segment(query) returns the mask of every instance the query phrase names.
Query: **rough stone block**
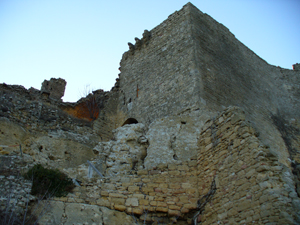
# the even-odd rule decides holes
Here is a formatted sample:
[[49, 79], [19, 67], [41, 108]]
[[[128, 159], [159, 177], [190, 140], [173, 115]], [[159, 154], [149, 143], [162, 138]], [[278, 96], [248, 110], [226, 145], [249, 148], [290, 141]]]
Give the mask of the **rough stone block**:
[[169, 188], [172, 189], [180, 189], [181, 188], [180, 184], [176, 183], [169, 183]]
[[148, 170], [138, 170], [137, 173], [139, 175], [148, 175]]
[[111, 204], [109, 200], [107, 199], [99, 198], [101, 199], [98, 199], [96, 200], [96, 204], [100, 206], [110, 207]]
[[213, 147], [213, 143], [208, 144], [205, 148], [205, 151], [207, 151], [211, 149]]
[[173, 164], [169, 164], [168, 167], [169, 172], [171, 170], [177, 170], [177, 165]]
[[172, 210], [180, 210], [181, 208], [182, 207], [172, 204], [174, 205], [169, 205], [168, 208]]
[[129, 186], [128, 189], [129, 192], [134, 192], [139, 191], [139, 186]]
[[134, 194], [131, 196], [139, 199], [144, 199], [145, 197], [145, 195], [143, 194]]
[[170, 216], [174, 216], [179, 217], [181, 214], [179, 210], [175, 210], [169, 209], [168, 212], [169, 217]]
[[189, 212], [190, 210], [188, 208], [182, 207], [184, 208], [180, 208], [182, 209], [180, 210], [182, 214], [185, 214]]
[[245, 199], [247, 200], [243, 200], [238, 203], [237, 209], [239, 212], [242, 211], [247, 210], [245, 209], [251, 208], [251, 200]]
[[157, 206], [157, 201], [150, 201], [150, 205], [153, 206]]
[[162, 189], [160, 188], [154, 188], [154, 191], [157, 192], [162, 192]]
[[158, 201], [157, 203], [157, 207], [167, 207], [168, 205], [164, 202]]
[[154, 190], [154, 188], [146, 187], [142, 187], [142, 192], [145, 193], [153, 192]]
[[265, 211], [261, 211], [260, 214], [261, 218], [264, 219], [266, 217], [268, 217], [273, 214], [272, 211], [273, 210], [263, 210]]
[[159, 212], [166, 212], [164, 213], [168, 212], [168, 208], [162, 207], [156, 207], [156, 211]]
[[163, 188], [168, 188], [168, 183], [162, 183], [158, 185], [160, 186], [158, 187]]
[[143, 199], [139, 199], [139, 204], [142, 205], [149, 205], [149, 200]]
[[151, 179], [150, 178], [144, 178], [141, 180], [145, 183], [147, 183], [151, 182]]
[[169, 171], [169, 175], [178, 176], [180, 175], [180, 171], [176, 170], [177, 171]]
[[126, 206], [122, 205], [114, 205], [114, 209], [119, 211], [123, 211], [122, 212], [126, 210]]
[[126, 200], [125, 205], [128, 206], [135, 206], [135, 207], [139, 205], [138, 200], [138, 198], [129, 198], [127, 199]]
[[196, 209], [197, 208], [197, 204], [193, 203], [188, 203], [190, 204], [184, 204], [184, 208], [189, 209]]
[[109, 193], [109, 197], [114, 198], [126, 198], [128, 197], [124, 195], [119, 193]]
[[111, 198], [111, 202], [117, 205], [124, 205], [125, 201], [125, 199], [123, 198]]
[[[192, 160], [188, 162], [188, 166], [191, 167], [196, 167], [197, 165], [197, 160]], [[190, 167], [190, 169], [191, 169], [191, 168]]]
[[139, 208], [133, 208], [132, 211], [133, 214], [138, 215], [142, 215], [143, 214], [143, 210]]
[[156, 183], [166, 183], [167, 182], [165, 178], [160, 177], [156, 177], [156, 178], [152, 180]]
[[192, 187], [193, 186], [189, 183], [182, 183], [181, 186], [182, 188], [187, 189]]

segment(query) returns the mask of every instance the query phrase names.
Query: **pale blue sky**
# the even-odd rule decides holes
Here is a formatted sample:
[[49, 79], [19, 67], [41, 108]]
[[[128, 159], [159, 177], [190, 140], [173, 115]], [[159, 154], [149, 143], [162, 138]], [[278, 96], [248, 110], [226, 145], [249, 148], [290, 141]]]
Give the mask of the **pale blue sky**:
[[[122, 1], [82, 0], [0, 0], [0, 83], [15, 84], [23, 85], [27, 88], [33, 87], [40, 89], [42, 82], [46, 79], [62, 77], [67, 83], [64, 101], [75, 101], [79, 99], [80, 93], [87, 84], [94, 89], [110, 90], [114, 84], [119, 72], [118, 69], [122, 54], [128, 50], [127, 42], [134, 42], [134, 37], [142, 38], [142, 34], [145, 29], [150, 30], [159, 24], [175, 11], [180, 9], [188, 2], [181, 0]], [[226, 26], [238, 39], [270, 64], [285, 68], [292, 69], [292, 64], [300, 63], [300, 0], [193, 0], [192, 3], [203, 12], [208, 14], [216, 20]]]

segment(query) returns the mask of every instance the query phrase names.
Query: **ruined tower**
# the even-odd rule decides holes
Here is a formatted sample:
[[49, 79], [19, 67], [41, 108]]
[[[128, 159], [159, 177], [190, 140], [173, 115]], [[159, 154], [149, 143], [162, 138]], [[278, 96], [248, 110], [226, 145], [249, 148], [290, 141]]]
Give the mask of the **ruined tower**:
[[181, 114], [187, 111], [198, 109], [204, 115], [208, 117], [214, 116], [228, 106], [239, 106], [246, 112], [246, 116], [261, 133], [265, 143], [271, 146], [281, 155], [287, 158], [288, 152], [283, 153], [281, 149], [285, 148], [278, 125], [275, 120], [279, 118], [285, 123], [300, 117], [300, 106], [299, 95], [296, 90], [300, 80], [299, 70], [290, 70], [270, 65], [238, 40], [225, 26], [217, 22], [207, 14], [203, 13], [190, 3], [187, 3], [181, 10], [174, 13], [159, 25], [149, 32], [145, 31], [142, 40], [136, 38], [136, 45], [130, 44], [130, 50], [124, 53], [120, 65], [121, 72], [119, 82], [119, 112], [127, 116], [123, 119], [133, 118], [148, 125], [158, 118], [171, 115]]

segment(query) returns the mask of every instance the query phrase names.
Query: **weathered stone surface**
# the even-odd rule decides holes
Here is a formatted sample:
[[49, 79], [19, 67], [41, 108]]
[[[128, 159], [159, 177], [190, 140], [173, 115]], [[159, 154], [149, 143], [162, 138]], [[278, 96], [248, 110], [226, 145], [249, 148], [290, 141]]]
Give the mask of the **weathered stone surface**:
[[45, 215], [41, 217], [39, 223], [45, 225], [62, 224], [66, 225], [81, 224], [117, 225], [121, 224], [122, 225], [129, 225], [136, 224], [133, 217], [124, 213], [109, 209], [104, 207], [100, 207], [95, 205], [90, 205], [78, 203], [65, 203], [54, 201], [50, 201], [50, 209]]
[[112, 210], [110, 210], [106, 208], [102, 207], [101, 210], [103, 214], [103, 225], [105, 224], [110, 225], [129, 225], [136, 224], [135, 220], [133, 217], [133, 216], [125, 214], [124, 212], [120, 212]]
[[70, 203], [65, 203], [64, 218], [66, 220], [65, 225], [70, 225], [78, 223], [84, 224], [85, 223], [91, 223], [102, 224], [103, 222], [103, 211], [102, 213], [100, 206], [82, 204]]
[[0, 145], [9, 146], [13, 146], [11, 147], [2, 147], [2, 150], [6, 150], [9, 154], [15, 152], [15, 153], [20, 151], [19, 146], [19, 145], [23, 143], [29, 135], [26, 129], [25, 129], [21, 126], [15, 123], [4, 117], [0, 117]]
[[126, 199], [125, 205], [128, 206], [138, 206], [139, 205], [138, 200], [138, 198], [130, 198]]
[[[94, 148], [94, 152], [97, 152], [100, 158], [104, 156], [106, 160], [102, 162], [105, 164], [104, 171], [106, 174], [110, 175], [122, 173], [127, 173], [130, 171], [138, 168], [141, 169], [143, 168], [143, 161], [146, 156], [148, 143], [145, 137], [146, 128], [142, 123], [135, 124], [125, 125], [113, 131], [114, 135], [114, 139], [108, 142], [104, 142], [100, 143]], [[144, 141], [140, 142], [142, 138]]]
[[[200, 132], [205, 120], [207, 119], [207, 115], [202, 116], [200, 111], [196, 111], [187, 115], [167, 117], [162, 119], [155, 120], [149, 127], [149, 129], [146, 135], [149, 141], [149, 146], [147, 150], [147, 156], [145, 159], [145, 167], [149, 169], [156, 166], [161, 163], [165, 164], [186, 161], [196, 156], [197, 152], [197, 138]], [[161, 151], [157, 151], [158, 148]]]
[[30, 152], [35, 160], [40, 162], [44, 164], [47, 164], [54, 167], [63, 168], [70, 168], [75, 167], [87, 161], [95, 156], [92, 150], [92, 148], [87, 145], [82, 144], [79, 142], [71, 140], [60, 138], [54, 138], [50, 136], [44, 136], [33, 140], [31, 147], [30, 145], [31, 150]]
[[50, 98], [54, 98], [55, 99], [60, 100], [64, 95], [65, 90], [66, 82], [65, 80], [60, 78], [56, 79], [55, 78], [51, 78], [48, 82], [48, 80], [44, 80], [43, 84], [42, 82], [41, 92], [44, 93], [42, 92], [48, 93]]

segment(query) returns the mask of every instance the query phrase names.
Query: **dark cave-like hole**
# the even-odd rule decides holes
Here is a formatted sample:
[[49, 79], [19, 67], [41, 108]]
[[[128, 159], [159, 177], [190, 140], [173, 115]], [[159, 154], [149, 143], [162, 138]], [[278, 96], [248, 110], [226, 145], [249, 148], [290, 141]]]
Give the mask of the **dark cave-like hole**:
[[123, 126], [127, 124], [136, 124], [139, 122], [135, 119], [133, 118], [129, 118], [123, 123], [122, 127]]

